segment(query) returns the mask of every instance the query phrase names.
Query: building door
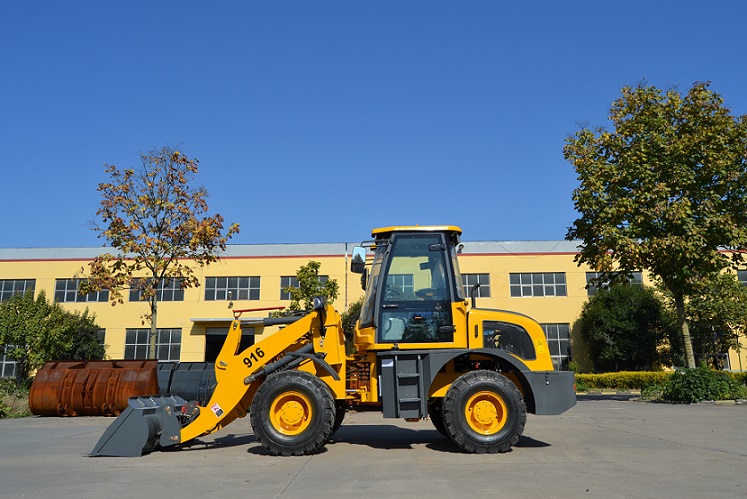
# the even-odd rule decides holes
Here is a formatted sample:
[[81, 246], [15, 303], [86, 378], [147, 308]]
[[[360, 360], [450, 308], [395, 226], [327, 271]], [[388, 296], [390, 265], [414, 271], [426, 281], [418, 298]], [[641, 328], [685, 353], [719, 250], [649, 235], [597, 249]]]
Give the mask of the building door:
[[[220, 351], [224, 344], [228, 334], [228, 327], [223, 328], [219, 327], [207, 327], [205, 337], [205, 362], [215, 362]], [[242, 336], [239, 351], [242, 351], [250, 346], [254, 345], [254, 328], [242, 328]]]

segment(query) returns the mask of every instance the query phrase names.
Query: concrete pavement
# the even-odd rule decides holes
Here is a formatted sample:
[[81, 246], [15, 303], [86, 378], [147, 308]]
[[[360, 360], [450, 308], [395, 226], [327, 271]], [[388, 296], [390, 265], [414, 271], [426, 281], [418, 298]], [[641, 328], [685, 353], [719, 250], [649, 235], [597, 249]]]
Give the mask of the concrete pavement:
[[247, 417], [187, 449], [156, 452], [140, 458], [86, 457], [113, 418], [31, 418], [0, 421], [0, 498], [137, 497], [151, 498], [208, 496], [266, 498], [367, 497], [452, 498], [616, 497], [645, 498], [678, 497], [747, 498], [747, 405], [674, 405], [637, 402], [621, 397], [581, 397], [575, 408], [560, 416], [529, 416], [524, 435], [511, 453], [495, 455], [463, 455], [427, 421], [413, 423], [383, 419], [378, 412], [351, 412], [324, 451], [314, 456], [282, 458], [263, 455], [255, 441]]

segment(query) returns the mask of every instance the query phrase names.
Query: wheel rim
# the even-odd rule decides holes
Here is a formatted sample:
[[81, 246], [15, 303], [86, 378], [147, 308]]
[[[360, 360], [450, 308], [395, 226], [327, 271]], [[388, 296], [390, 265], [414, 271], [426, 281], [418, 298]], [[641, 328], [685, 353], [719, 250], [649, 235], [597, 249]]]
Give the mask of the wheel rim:
[[496, 433], [504, 427], [508, 418], [508, 412], [506, 404], [498, 394], [488, 391], [480, 391], [469, 398], [465, 407], [465, 417], [471, 429], [478, 433], [485, 435], [491, 435]]
[[282, 394], [275, 398], [270, 408], [270, 419], [274, 427], [283, 434], [288, 435], [297, 435], [301, 433], [309, 427], [312, 416], [312, 404], [308, 397], [301, 393], [296, 391], [289, 391]]

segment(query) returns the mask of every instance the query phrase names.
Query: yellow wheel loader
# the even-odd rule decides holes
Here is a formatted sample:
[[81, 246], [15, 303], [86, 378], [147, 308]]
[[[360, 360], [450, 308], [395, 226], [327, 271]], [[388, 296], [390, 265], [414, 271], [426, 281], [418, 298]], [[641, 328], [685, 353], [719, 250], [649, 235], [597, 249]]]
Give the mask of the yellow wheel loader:
[[238, 312], [215, 364], [216, 388], [205, 407], [173, 396], [135, 397], [106, 431], [90, 455], [97, 456], [137, 456], [158, 448], [182, 444], [219, 430], [237, 418], [248, 415], [258, 443], [271, 455], [303, 455], [317, 452], [340, 425], [347, 409], [357, 407], [381, 410], [384, 418], [403, 418], [411, 422], [429, 417], [436, 429], [467, 453], [492, 453], [509, 451], [523, 433], [527, 412], [543, 415], [560, 414], [576, 404], [573, 373], [554, 371], [545, 335], [539, 324], [527, 316], [509, 311], [480, 309], [464, 294], [458, 263], [461, 229], [453, 226], [375, 228], [371, 239], [352, 251], [351, 272], [359, 273], [366, 294], [354, 335], [354, 353], [348, 356], [339, 313], [321, 300], [316, 300], [313, 311], [240, 352], [241, 324]]

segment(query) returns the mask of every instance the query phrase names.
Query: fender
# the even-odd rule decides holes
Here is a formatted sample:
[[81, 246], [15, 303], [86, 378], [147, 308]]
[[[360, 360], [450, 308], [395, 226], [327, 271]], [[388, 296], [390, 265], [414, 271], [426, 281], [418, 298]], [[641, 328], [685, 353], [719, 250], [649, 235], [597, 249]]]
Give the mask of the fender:
[[[573, 372], [539, 371], [532, 371], [519, 358], [504, 350], [485, 348], [478, 349], [428, 350], [395, 350], [378, 352], [377, 355], [382, 375], [381, 397], [384, 410], [384, 417], [401, 417], [396, 398], [398, 397], [397, 379], [404, 371], [398, 366], [410, 363], [418, 363], [417, 373], [422, 393], [433, 393], [446, 390], [447, 385], [434, 387], [433, 383], [440, 370], [448, 363], [462, 356], [476, 356], [497, 361], [500, 365], [502, 370], [518, 387], [523, 394], [529, 412], [537, 414], [559, 414], [576, 404], [572, 381], [566, 379], [573, 376]], [[425, 396], [421, 401], [420, 413], [427, 413]], [[562, 391], [562, 386], [571, 387]]]

